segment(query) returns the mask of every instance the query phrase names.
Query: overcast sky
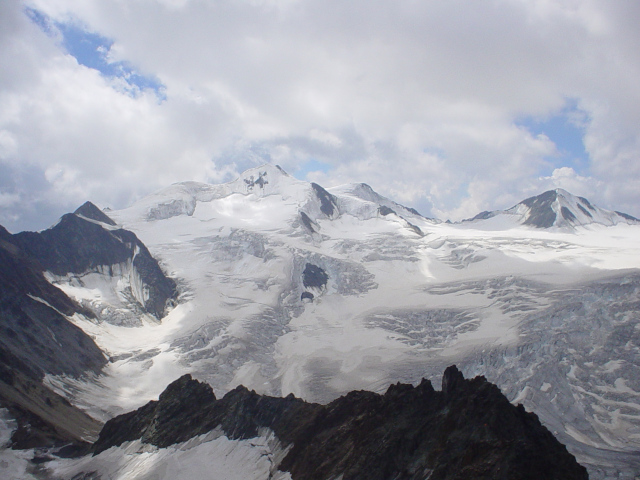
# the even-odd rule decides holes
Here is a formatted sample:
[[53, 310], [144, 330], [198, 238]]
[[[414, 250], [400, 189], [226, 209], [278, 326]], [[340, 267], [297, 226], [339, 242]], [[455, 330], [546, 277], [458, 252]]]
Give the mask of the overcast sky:
[[232, 180], [245, 169], [267, 162], [281, 165], [290, 174], [328, 187], [349, 182], [367, 182], [377, 191], [428, 216], [454, 220], [470, 217], [481, 211], [509, 207], [527, 197], [560, 186], [601, 206], [640, 216], [640, 4], [635, 0], [387, 0], [0, 0], [0, 223], [12, 231], [44, 228], [89, 199], [101, 207], [122, 208], [145, 195], [174, 182], [192, 180], [215, 183]]

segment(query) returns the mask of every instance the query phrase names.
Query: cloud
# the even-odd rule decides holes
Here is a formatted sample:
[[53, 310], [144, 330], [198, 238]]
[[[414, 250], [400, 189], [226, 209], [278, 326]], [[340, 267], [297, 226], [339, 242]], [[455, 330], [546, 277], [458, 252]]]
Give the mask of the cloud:
[[[20, 190], [26, 202], [48, 202], [60, 213], [88, 199], [118, 208], [169, 183], [182, 180], [223, 181], [258, 162], [271, 161], [326, 185], [363, 180], [382, 193], [428, 214], [457, 219], [477, 214], [478, 210], [505, 208], [531, 194], [540, 193], [566, 165], [559, 164], [557, 145], [518, 122], [522, 118], [553, 118], [572, 106], [584, 114], [584, 145], [589, 161], [573, 180], [577, 189], [586, 184], [577, 177], [599, 182], [603, 206], [640, 215], [640, 134], [636, 131], [640, 118], [640, 55], [637, 51], [639, 8], [627, 2], [604, 3], [593, 0], [464, 2], [269, 0], [234, 1], [156, 0], [123, 2], [54, 0], [4, 1], [0, 6], [0, 165], [13, 173], [14, 183], [3, 186], [5, 195]], [[26, 7], [38, 12], [53, 25], [71, 25], [107, 42], [102, 56], [113, 65], [128, 65], [130, 74], [153, 79], [164, 86], [162, 99], [151, 86], [140, 85], [133, 96], [125, 77], [108, 76], [78, 61], [65, 46], [65, 28], [47, 34], [25, 14]], [[17, 204], [1, 207], [23, 219], [13, 222], [14, 228], [43, 222]], [[38, 178], [39, 191], [30, 190], [28, 171]], [[323, 169], [314, 172], [303, 167], [311, 161], [321, 162]]]

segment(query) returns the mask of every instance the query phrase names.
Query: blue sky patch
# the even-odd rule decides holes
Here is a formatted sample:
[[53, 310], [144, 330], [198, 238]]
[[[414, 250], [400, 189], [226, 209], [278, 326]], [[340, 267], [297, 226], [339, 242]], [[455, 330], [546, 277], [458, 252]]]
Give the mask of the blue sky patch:
[[588, 174], [589, 156], [585, 149], [583, 140], [584, 128], [579, 120], [584, 114], [572, 103], [558, 114], [547, 118], [541, 118], [527, 117], [516, 121], [516, 125], [524, 127], [534, 135], [544, 134], [556, 145], [559, 155], [547, 159], [552, 165], [552, 169], [566, 166], [572, 168], [580, 174]]
[[327, 173], [331, 169], [331, 165], [323, 162], [321, 162], [315, 159], [311, 159], [305, 163], [295, 172], [294, 177], [300, 180], [306, 180], [307, 175], [311, 172], [320, 171]]
[[98, 71], [107, 78], [122, 78], [131, 88], [126, 90], [134, 96], [137, 92], [149, 89], [154, 90], [160, 101], [165, 99], [164, 86], [156, 77], [142, 74], [135, 69], [130, 63], [125, 61], [113, 62], [109, 60], [108, 55], [113, 44], [113, 40], [85, 29], [82, 25], [74, 22], [52, 22], [50, 18], [35, 9], [26, 8], [26, 15], [49, 36], [61, 35], [61, 46], [82, 65]]

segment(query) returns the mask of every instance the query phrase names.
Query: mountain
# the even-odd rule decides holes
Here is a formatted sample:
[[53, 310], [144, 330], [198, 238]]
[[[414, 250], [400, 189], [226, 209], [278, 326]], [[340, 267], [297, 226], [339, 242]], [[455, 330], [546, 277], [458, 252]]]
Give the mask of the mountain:
[[[82, 286], [87, 276], [109, 274], [116, 283], [126, 283], [126, 288], [119, 291], [135, 292], [140, 303], [138, 311], [147, 308], [154, 315], [163, 316], [166, 301], [175, 296], [175, 284], [165, 276], [146, 248], [133, 233], [115, 228], [115, 223], [88, 201], [73, 214], [66, 215], [53, 227], [41, 232], [24, 232], [14, 235], [0, 227], [0, 391], [0, 404], [16, 422], [10, 441], [14, 448], [53, 448], [65, 455], [86, 450], [88, 444], [98, 432], [101, 424], [54, 391], [46, 382], [47, 376], [63, 376], [75, 380], [100, 375], [107, 364], [107, 358], [91, 336], [76, 324], [84, 322], [101, 322], [112, 318], [103, 311], [96, 311], [83, 299], [72, 299], [54, 284], [56, 277]], [[128, 278], [121, 275], [124, 270]]]
[[101, 210], [88, 200], [75, 211], [74, 210], [74, 215], [88, 220], [92, 220], [111, 226], [117, 226], [115, 222], [110, 218]]
[[483, 212], [463, 222], [471, 222], [487, 220], [497, 217], [511, 217], [511, 221], [520, 224], [540, 228], [550, 228], [554, 227], [569, 228], [594, 224], [609, 226], [621, 223], [640, 224], [640, 220], [627, 214], [602, 209], [594, 205], [585, 198], [575, 196], [562, 189], [549, 190], [537, 196], [528, 198], [507, 210], [501, 211]]
[[22, 232], [14, 235], [14, 241], [22, 250], [42, 264], [43, 270], [57, 277], [71, 276], [78, 285], [84, 285], [84, 278], [98, 275], [112, 278], [116, 277], [126, 282], [126, 286], [118, 289], [121, 294], [158, 319], [163, 316], [168, 303], [176, 296], [175, 283], [164, 275], [156, 260], [152, 257], [147, 248], [132, 232], [115, 227], [115, 223], [96, 207], [86, 203], [77, 211], [85, 213], [66, 214], [52, 228], [39, 232]]
[[[515, 404], [522, 403], [589, 471], [590, 479], [633, 478], [640, 469], [639, 361], [640, 247], [636, 222], [613, 216], [611, 224], [559, 224], [563, 205], [580, 221], [588, 218], [578, 205], [602, 223], [606, 212], [564, 192], [555, 192], [555, 200], [535, 197], [484, 220], [452, 224], [425, 218], [360, 184], [329, 188], [295, 179], [276, 166], [266, 165], [245, 172], [232, 182], [221, 185], [187, 182], [170, 186], [118, 211], [108, 211], [108, 223], [99, 209], [88, 206], [63, 219], [46, 234], [20, 234], [45, 278], [85, 311], [69, 317], [110, 360], [96, 375], [46, 374], [43, 384], [101, 422], [147, 405], [172, 380], [189, 373], [224, 396], [241, 385], [266, 397], [294, 397], [325, 406], [355, 390], [384, 394], [391, 383], [418, 385], [422, 378], [435, 379], [453, 363], [469, 378], [482, 375]], [[263, 457], [254, 448], [215, 429], [186, 441], [192, 450], [170, 445], [155, 452], [169, 463], [194, 461], [196, 452], [228, 452], [211, 462], [234, 478], [267, 478], [268, 474], [235, 474], [237, 455], [248, 465], [266, 465], [283, 452], [269, 449], [273, 438], [266, 434], [250, 441], [271, 453]], [[141, 243], [174, 288], [150, 309], [131, 268], [143, 250]], [[546, 207], [557, 213], [552, 227], [537, 227], [525, 220], [544, 217]], [[93, 244], [104, 246], [105, 261], [82, 260]], [[139, 457], [135, 441], [122, 447], [134, 470]], [[71, 265], [83, 273], [64, 272]], [[141, 282], [152, 290], [156, 281]]]
[[87, 448], [87, 441], [98, 433], [100, 424], [41, 383], [45, 375], [65, 375], [76, 377], [89, 372], [98, 373], [104, 366], [107, 360], [92, 338], [68, 319], [73, 316], [82, 315], [92, 318], [91, 314], [46, 280], [42, 273], [44, 268], [38, 261], [24, 252], [14, 237], [0, 226], [0, 339], [0, 404], [15, 421], [15, 430], [10, 437], [11, 444], [14, 448], [61, 447], [67, 446], [66, 451]]
[[[124, 474], [123, 463], [113, 459], [125, 455], [124, 442], [137, 442], [139, 450], [149, 453], [145, 470], [147, 478], [167, 469], [166, 459], [158, 458], [154, 453], [175, 445], [185, 451], [195, 447], [189, 441], [218, 430], [231, 440], [248, 441], [270, 434], [272, 449], [249, 443], [264, 456], [270, 457], [269, 477], [314, 480], [341, 478], [347, 480], [432, 479], [588, 479], [587, 472], [540, 423], [536, 415], [510, 404], [497, 388], [481, 377], [466, 381], [454, 365], [444, 372], [441, 391], [435, 391], [429, 381], [423, 379], [417, 387], [406, 384], [391, 385], [383, 395], [364, 391], [354, 391], [324, 406], [305, 402], [291, 395], [285, 398], [262, 396], [241, 386], [217, 400], [210, 386], [199, 382], [186, 375], [169, 385], [158, 399], [106, 423], [94, 447], [94, 458], [89, 460], [59, 462], [59, 472], [76, 479], [91, 470], [96, 475], [113, 477]], [[193, 464], [183, 467], [182, 475], [192, 477]], [[198, 460], [206, 465], [206, 458]]]

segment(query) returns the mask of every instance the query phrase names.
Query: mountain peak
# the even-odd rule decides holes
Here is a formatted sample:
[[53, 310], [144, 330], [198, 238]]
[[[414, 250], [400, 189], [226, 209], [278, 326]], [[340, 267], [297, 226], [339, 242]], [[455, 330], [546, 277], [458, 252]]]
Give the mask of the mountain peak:
[[116, 223], [94, 204], [88, 200], [76, 210], [73, 214], [81, 216], [87, 219], [93, 220], [113, 226], [116, 226]]
[[233, 193], [253, 194], [264, 196], [279, 193], [284, 193], [282, 188], [286, 185], [307, 183], [296, 179], [283, 170], [279, 165], [264, 164], [263, 165], [246, 170], [234, 181], [229, 184]]
[[527, 198], [507, 211], [522, 214], [524, 219], [522, 223], [539, 228], [562, 227], [573, 227], [592, 224], [613, 225], [619, 223], [637, 223], [636, 219], [628, 215], [622, 215], [615, 212], [602, 209], [594, 205], [584, 197], [576, 196], [561, 188], [547, 191], [537, 196]]
[[640, 220], [624, 213], [606, 210], [596, 206], [587, 199], [573, 194], [561, 188], [556, 188], [525, 199], [516, 205], [506, 210], [498, 211], [484, 211], [472, 218], [464, 221], [485, 221], [500, 216], [515, 216], [519, 224], [531, 226], [544, 229], [556, 227], [566, 229], [595, 224], [610, 226], [621, 223], [638, 224]]

